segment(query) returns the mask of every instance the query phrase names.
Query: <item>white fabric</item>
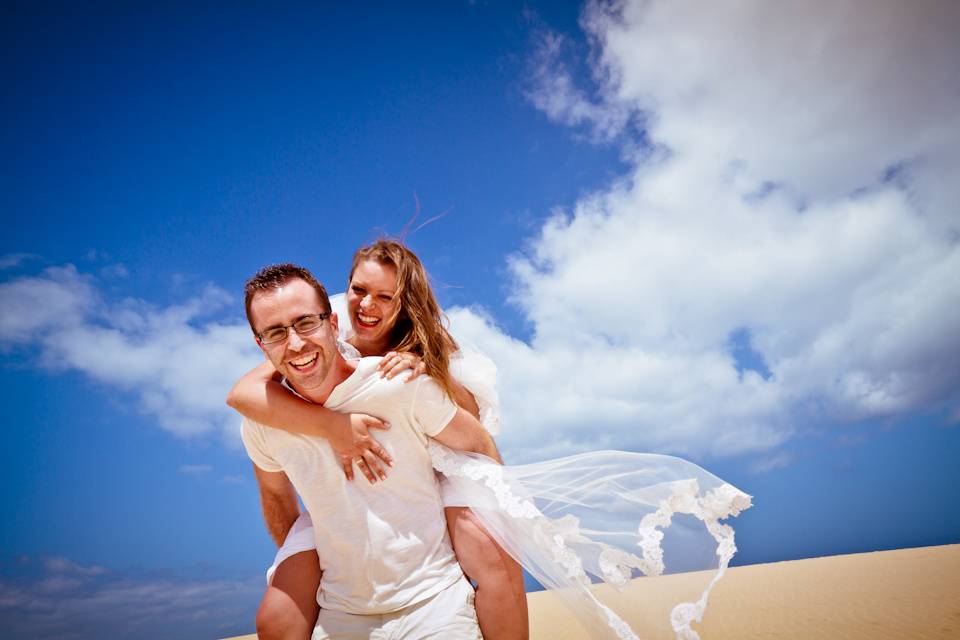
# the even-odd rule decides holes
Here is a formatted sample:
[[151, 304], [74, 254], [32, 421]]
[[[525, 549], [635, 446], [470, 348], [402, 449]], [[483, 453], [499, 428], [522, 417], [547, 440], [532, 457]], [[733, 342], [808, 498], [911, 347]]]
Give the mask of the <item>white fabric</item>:
[[449, 362], [449, 370], [452, 377], [461, 384], [474, 396], [479, 408], [479, 421], [492, 436], [500, 435], [501, 430], [498, 394], [496, 390], [497, 368], [494, 362], [484, 354], [473, 348], [461, 344], [461, 349], [452, 355]]
[[314, 539], [324, 570], [318, 602], [322, 608], [355, 613], [388, 613], [427, 599], [463, 577], [450, 545], [437, 482], [425, 445], [427, 437], [439, 433], [455, 415], [457, 407], [432, 380], [425, 375], [410, 383], [382, 378], [376, 368], [379, 358], [365, 358], [357, 361], [357, 371], [333, 390], [324, 406], [338, 411], [375, 413], [390, 422], [392, 428], [376, 435], [396, 462], [385, 480], [373, 486], [366, 482], [347, 482], [337, 456], [325, 439], [295, 434], [244, 420], [242, 431], [244, 444], [251, 459], [265, 471], [284, 471], [319, 525], [314, 528]]
[[432, 597], [404, 609], [387, 614], [375, 615], [359, 615], [327, 610], [321, 610], [310, 640], [478, 640], [482, 639], [474, 605], [474, 590], [465, 578]]
[[315, 533], [309, 512], [302, 512], [289, 531], [275, 557], [274, 562], [267, 571], [267, 585], [272, 584], [272, 579], [277, 569], [282, 562], [295, 554], [316, 549]]
[[481, 455], [455, 452], [431, 440], [429, 447], [434, 466], [442, 473], [453, 490], [447, 494], [464, 497], [459, 506], [469, 507], [497, 542], [540, 583], [558, 594], [593, 638], [637, 639], [639, 635], [589, 588], [593, 582], [603, 581], [621, 590], [632, 577], [714, 568], [718, 569], [696, 601], [679, 603], [671, 609], [669, 623], [679, 640], [695, 640], [699, 637], [690, 624], [701, 620], [713, 585], [722, 577], [736, 549], [733, 528], [719, 522], [750, 507], [752, 498], [692, 463], [671, 456], [615, 451], [592, 452], [528, 465], [502, 466]]

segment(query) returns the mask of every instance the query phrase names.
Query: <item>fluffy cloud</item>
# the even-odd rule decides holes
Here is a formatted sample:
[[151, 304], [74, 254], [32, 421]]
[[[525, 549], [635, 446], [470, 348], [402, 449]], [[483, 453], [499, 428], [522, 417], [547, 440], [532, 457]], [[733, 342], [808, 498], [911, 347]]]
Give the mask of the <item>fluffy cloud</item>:
[[[589, 58], [594, 94], [574, 85], [561, 38], [547, 33], [537, 54], [531, 102], [563, 125], [592, 125], [599, 139], [613, 139], [634, 155], [633, 169], [615, 184], [555, 213], [512, 266], [514, 301], [533, 324], [530, 345], [512, 340], [481, 315], [466, 309], [453, 313], [455, 329], [495, 356], [500, 365], [507, 445], [523, 451], [535, 443], [551, 443], [552, 452], [611, 446], [718, 455], [770, 450], [809, 424], [903, 414], [950, 398], [960, 386], [960, 261], [957, 175], [960, 169], [960, 84], [955, 81], [960, 62], [960, 8], [954, 3], [843, 2], [830, 4], [746, 2], [728, 5], [638, 1], [588, 4], [581, 21], [594, 47]], [[781, 467], [789, 458], [775, 454], [756, 469]], [[743, 363], [743, 352], [756, 356], [753, 365]], [[643, 127], [646, 143], [630, 134]]]
[[162, 428], [184, 438], [216, 430], [235, 431], [235, 416], [224, 406], [224, 398], [232, 382], [261, 358], [251, 340], [248, 326], [238, 323], [226, 324], [202, 318], [225, 308], [231, 299], [224, 291], [211, 286], [184, 304], [158, 309], [138, 299], [109, 304], [99, 293], [98, 281], [70, 266], [49, 268], [37, 276], [25, 276], [0, 284], [0, 350], [22, 349], [52, 370], [78, 370], [102, 382], [134, 393], [142, 410], [155, 416]]

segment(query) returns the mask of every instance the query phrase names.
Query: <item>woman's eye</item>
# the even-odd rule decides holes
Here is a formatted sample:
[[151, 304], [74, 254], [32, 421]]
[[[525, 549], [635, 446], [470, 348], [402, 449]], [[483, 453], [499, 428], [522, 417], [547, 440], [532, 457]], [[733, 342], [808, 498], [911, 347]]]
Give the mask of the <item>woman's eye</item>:
[[379, 298], [380, 299], [383, 301], [388, 302], [392, 301], [392, 297], [387, 295], [380, 295]]

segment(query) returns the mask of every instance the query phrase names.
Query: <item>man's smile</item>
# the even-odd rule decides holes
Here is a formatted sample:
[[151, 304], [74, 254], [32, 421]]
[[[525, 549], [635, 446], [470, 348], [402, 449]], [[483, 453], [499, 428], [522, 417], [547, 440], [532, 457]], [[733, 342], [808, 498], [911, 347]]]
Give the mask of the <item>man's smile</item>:
[[319, 356], [319, 352], [313, 352], [312, 354], [308, 354], [299, 358], [288, 360], [286, 363], [299, 372], [302, 372], [312, 367], [317, 361]]

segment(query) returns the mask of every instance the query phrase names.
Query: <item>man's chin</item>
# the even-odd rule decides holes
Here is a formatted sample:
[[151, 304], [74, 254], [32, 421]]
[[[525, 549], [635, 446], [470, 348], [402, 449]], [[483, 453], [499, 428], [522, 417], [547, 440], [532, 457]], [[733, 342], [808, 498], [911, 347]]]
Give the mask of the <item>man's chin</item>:
[[312, 387], [320, 384], [325, 376], [321, 374], [319, 366], [306, 373], [302, 373], [291, 367], [287, 367], [287, 372], [286, 377], [291, 381], [296, 381], [303, 385]]

